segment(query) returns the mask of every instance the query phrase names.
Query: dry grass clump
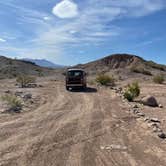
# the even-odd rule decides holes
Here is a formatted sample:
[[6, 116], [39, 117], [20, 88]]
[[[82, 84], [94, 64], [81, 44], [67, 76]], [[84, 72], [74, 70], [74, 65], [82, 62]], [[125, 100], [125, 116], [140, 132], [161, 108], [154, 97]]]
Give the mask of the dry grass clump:
[[35, 77], [26, 75], [21, 75], [17, 77], [16, 81], [20, 86], [21, 88], [25, 88], [29, 85], [27, 84], [34, 83], [35, 83], [36, 79]]
[[164, 75], [160, 74], [159, 74], [153, 77], [153, 79], [154, 83], [161, 84], [165, 81]]
[[96, 82], [100, 84], [101, 85], [107, 86], [108, 85], [114, 86], [115, 84], [115, 80], [113, 76], [109, 76], [104, 74], [101, 74], [96, 77]]
[[124, 98], [125, 98], [129, 101], [133, 101], [134, 99], [135, 98], [139, 96], [140, 94], [140, 88], [138, 82], [133, 82], [133, 83], [128, 85], [124, 93]]
[[9, 107], [9, 109], [8, 110], [16, 112], [21, 110], [22, 108], [22, 103], [15, 95], [9, 94], [5, 94], [7, 95], [1, 96], [1, 99], [3, 102], [7, 102], [6, 103]]

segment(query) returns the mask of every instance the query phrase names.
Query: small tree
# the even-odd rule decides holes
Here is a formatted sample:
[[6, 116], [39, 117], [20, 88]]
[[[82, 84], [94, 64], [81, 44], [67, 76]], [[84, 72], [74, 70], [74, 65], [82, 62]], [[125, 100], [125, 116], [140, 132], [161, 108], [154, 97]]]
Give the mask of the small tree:
[[35, 83], [36, 79], [35, 77], [31, 76], [23, 75], [21, 75], [17, 77], [16, 82], [20, 84], [21, 88], [24, 88], [28, 86], [28, 84], [33, 83]]
[[115, 80], [112, 75], [110, 78], [110, 76], [102, 74], [98, 75], [96, 78], [96, 82], [102, 85], [113, 85], [111, 86], [115, 85]]
[[153, 80], [155, 83], [162, 84], [165, 80], [164, 75], [160, 74], [159, 74], [155, 76], [154, 76]]
[[6, 102], [9, 107], [9, 110], [16, 111], [20, 111], [22, 107], [22, 103], [21, 102], [16, 96], [8, 94], [7, 94], [1, 97], [2, 102], [3, 101]]
[[133, 101], [134, 99], [135, 98], [139, 96], [140, 94], [140, 88], [138, 84], [138, 82], [133, 82], [133, 83], [128, 85], [126, 91], [124, 93], [124, 98], [125, 98], [129, 101]]

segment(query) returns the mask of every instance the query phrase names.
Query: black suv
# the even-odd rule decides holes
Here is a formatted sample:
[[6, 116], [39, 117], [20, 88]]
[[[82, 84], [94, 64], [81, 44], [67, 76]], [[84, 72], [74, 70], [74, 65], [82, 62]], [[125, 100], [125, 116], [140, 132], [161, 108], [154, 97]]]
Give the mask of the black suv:
[[71, 88], [80, 87], [78, 88], [86, 89], [86, 72], [84, 70], [80, 69], [68, 69], [66, 75], [66, 89], [69, 90]]

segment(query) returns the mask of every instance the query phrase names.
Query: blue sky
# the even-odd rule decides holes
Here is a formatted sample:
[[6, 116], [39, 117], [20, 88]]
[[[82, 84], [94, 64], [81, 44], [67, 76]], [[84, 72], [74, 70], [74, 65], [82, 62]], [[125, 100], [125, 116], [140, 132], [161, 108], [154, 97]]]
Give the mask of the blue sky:
[[81, 0], [42, 0], [38, 1], [32, 0], [0, 0], [0, 55], [4, 55], [9, 57], [46, 59], [59, 64], [70, 65], [87, 62], [115, 53], [129, 53], [138, 55], [148, 60], [153, 60], [159, 63], [166, 64], [166, 0]]

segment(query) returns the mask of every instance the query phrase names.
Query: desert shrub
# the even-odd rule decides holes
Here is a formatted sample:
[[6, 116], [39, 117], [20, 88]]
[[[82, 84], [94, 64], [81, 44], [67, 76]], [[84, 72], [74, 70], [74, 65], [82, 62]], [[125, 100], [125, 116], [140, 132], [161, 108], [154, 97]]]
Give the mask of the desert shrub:
[[115, 80], [113, 76], [109, 76], [104, 74], [101, 74], [96, 77], [96, 82], [102, 85], [113, 85], [111, 86], [115, 85]]
[[42, 73], [42, 69], [36, 69], [37, 73], [38, 71], [38, 76], [40, 77], [44, 76], [43, 71]]
[[18, 111], [22, 108], [22, 104], [20, 100], [15, 96], [10, 94], [7, 94], [1, 97], [2, 102], [3, 101], [7, 103], [7, 104], [10, 108], [9, 109], [13, 111]]
[[33, 83], [35, 83], [36, 79], [35, 77], [26, 75], [21, 75], [17, 77], [16, 82], [20, 84], [21, 88], [23, 88], [28, 86], [28, 84]]
[[129, 101], [133, 101], [133, 97], [130, 91], [125, 91], [124, 96], [124, 98], [128, 100]]
[[131, 70], [132, 72], [139, 73], [146, 75], [152, 76], [152, 73], [150, 71], [143, 69], [145, 68], [139, 67], [141, 68], [137, 67], [132, 67]]
[[129, 101], [133, 101], [134, 99], [135, 98], [139, 96], [140, 94], [140, 88], [138, 82], [133, 82], [133, 83], [128, 85], [124, 93], [124, 98], [125, 98]]
[[155, 83], [162, 84], [165, 80], [164, 75], [160, 74], [159, 74], [155, 76], [154, 76], [153, 80]]

